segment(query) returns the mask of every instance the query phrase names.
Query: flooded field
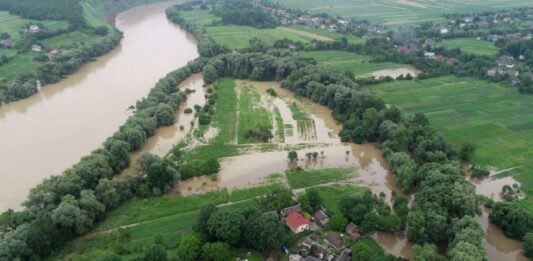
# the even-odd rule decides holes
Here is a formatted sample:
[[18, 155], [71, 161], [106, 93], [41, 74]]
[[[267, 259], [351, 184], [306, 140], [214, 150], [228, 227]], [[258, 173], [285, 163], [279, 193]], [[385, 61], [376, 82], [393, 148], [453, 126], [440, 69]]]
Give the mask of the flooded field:
[[385, 77], [390, 76], [388, 77], [396, 78], [402, 75], [404, 76], [404, 77], [408, 75], [408, 74], [414, 77], [417, 77], [420, 72], [420, 71], [414, 68], [408, 67], [403, 68], [387, 69], [371, 72], [369, 76], [373, 76], [377, 78], [381, 77]]

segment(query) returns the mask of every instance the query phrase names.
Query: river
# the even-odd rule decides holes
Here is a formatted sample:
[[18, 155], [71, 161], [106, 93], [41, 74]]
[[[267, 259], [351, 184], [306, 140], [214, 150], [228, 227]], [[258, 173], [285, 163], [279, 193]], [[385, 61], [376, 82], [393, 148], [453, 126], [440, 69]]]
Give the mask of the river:
[[166, 2], [138, 7], [119, 14], [116, 19], [116, 25], [124, 34], [124, 38], [117, 48], [93, 62], [83, 66], [74, 74], [54, 85], [45, 86], [40, 92], [29, 98], [0, 107], [0, 145], [2, 152], [0, 159], [0, 212], [9, 208], [19, 209], [30, 189], [51, 175], [60, 175], [62, 171], [76, 163], [80, 158], [95, 149], [123, 123], [132, 112], [127, 109], [140, 98], [145, 96], [155, 83], [167, 73], [184, 65], [198, 56], [195, 38], [167, 20], [163, 10], [177, 2]]

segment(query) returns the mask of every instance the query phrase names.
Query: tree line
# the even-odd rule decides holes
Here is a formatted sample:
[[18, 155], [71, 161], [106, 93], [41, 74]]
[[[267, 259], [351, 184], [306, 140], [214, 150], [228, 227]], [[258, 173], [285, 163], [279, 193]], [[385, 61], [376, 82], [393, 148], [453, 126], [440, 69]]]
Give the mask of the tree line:
[[40, 1], [32, 0], [0, 0], [0, 10], [5, 10], [15, 15], [30, 19], [41, 20], [49, 19], [50, 20], [64, 20], [69, 21], [71, 26], [74, 28], [80, 28], [86, 25], [83, 16], [83, 10], [79, 0], [38, 0]]

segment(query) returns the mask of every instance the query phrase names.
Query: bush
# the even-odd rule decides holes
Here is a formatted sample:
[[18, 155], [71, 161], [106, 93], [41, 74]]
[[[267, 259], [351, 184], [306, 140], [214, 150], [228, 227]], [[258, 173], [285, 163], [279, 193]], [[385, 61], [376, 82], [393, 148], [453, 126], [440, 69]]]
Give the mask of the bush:
[[184, 111], [185, 114], [189, 114], [193, 112], [194, 111], [190, 108], [186, 108]]

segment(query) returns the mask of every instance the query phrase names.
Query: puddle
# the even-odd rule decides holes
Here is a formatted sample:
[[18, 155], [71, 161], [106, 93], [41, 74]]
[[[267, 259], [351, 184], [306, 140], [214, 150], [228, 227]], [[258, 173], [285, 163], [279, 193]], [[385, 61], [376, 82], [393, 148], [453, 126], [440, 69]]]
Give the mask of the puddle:
[[417, 77], [420, 72], [420, 71], [414, 68], [411, 68], [405, 67], [403, 68], [387, 69], [375, 71], [371, 73], [370, 72], [370, 76], [373, 76], [377, 78], [381, 77], [385, 77], [390, 76], [388, 77], [396, 78], [402, 75], [406, 77], [408, 73], [409, 74], [414, 77]]

